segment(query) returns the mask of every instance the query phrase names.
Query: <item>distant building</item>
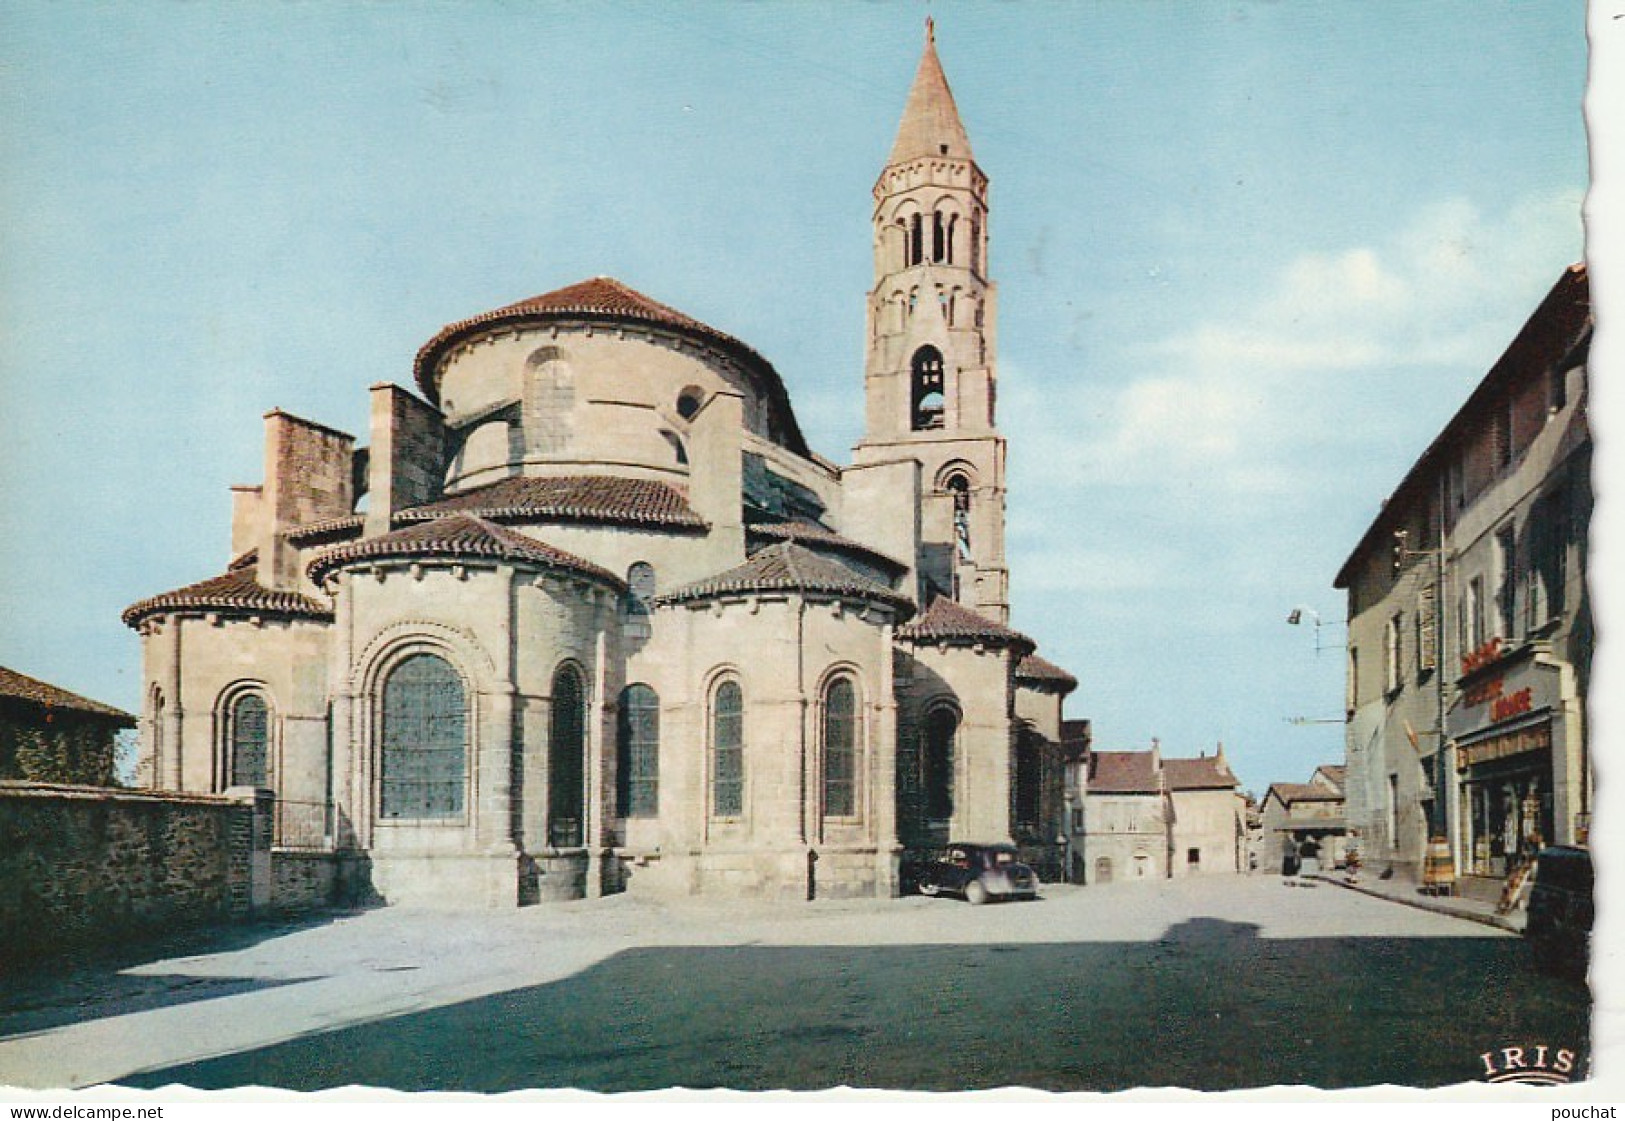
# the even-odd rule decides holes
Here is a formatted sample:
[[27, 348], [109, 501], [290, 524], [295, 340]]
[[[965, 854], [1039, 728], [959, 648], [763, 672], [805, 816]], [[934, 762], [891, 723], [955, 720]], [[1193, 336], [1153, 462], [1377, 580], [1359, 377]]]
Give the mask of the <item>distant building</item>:
[[1270, 786], [1260, 807], [1260, 823], [1262, 835], [1261, 871], [1295, 872], [1301, 860], [1308, 856], [1317, 858], [1323, 868], [1331, 868], [1346, 862], [1347, 826], [1343, 766], [1328, 765], [1317, 768], [1308, 783], [1275, 783]]
[[0, 778], [105, 786], [114, 783], [115, 736], [119, 730], [135, 728], [137, 718], [116, 708], [83, 697], [24, 674], [0, 666]]
[[1073, 765], [1069, 791], [1074, 806], [1070, 827], [1071, 868], [1069, 878], [1081, 883], [1105, 883], [1126, 879], [1162, 879], [1214, 872], [1236, 873], [1246, 868], [1245, 802], [1224, 757], [1222, 744], [1214, 756], [1164, 760], [1156, 743], [1147, 751], [1089, 751]]
[[1457, 872], [1493, 882], [1543, 844], [1585, 842], [1589, 823], [1591, 785], [1583, 707], [1590, 676], [1593, 630], [1585, 579], [1591, 508], [1587, 358], [1593, 323], [1586, 267], [1568, 268], [1467, 401], [1397, 486], [1336, 577], [1335, 585], [1349, 594], [1348, 713], [1349, 819], [1365, 864], [1415, 876], [1430, 833], [1447, 837]]

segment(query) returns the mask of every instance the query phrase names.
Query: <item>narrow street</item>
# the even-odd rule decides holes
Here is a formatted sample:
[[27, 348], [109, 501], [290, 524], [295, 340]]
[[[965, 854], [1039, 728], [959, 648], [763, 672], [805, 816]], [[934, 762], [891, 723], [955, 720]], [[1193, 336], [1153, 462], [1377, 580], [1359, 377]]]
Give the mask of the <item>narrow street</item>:
[[199, 953], [10, 984], [0, 1002], [0, 1083], [28, 1086], [272, 1086], [313, 1090], [356, 1083], [405, 1089], [497, 1092], [538, 1086], [624, 1091], [670, 1087], [971, 1089], [1015, 1085], [1061, 1090], [1113, 1090], [1145, 1085], [1219, 1089], [1278, 1084], [1431, 1086], [1472, 1080], [1481, 1071], [1479, 1053], [1513, 1043], [1587, 1050], [1589, 997], [1584, 986], [1535, 974], [1518, 937], [1326, 885], [1290, 886], [1277, 877], [1212, 877], [1187, 881], [1049, 888], [1040, 902], [972, 907], [946, 898], [766, 905], [657, 904], [620, 897], [485, 916], [384, 910], [232, 935], [232, 943]]

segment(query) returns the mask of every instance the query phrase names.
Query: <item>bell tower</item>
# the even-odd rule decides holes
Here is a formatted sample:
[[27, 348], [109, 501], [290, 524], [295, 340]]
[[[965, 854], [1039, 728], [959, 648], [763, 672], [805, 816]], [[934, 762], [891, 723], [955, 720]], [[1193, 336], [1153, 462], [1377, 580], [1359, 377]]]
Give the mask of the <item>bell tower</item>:
[[934, 590], [1001, 623], [1008, 621], [1008, 571], [1004, 555], [1005, 441], [995, 427], [995, 289], [987, 270], [987, 178], [977, 165], [936, 51], [933, 22], [927, 19], [924, 48], [891, 153], [873, 190], [874, 281], [867, 307], [866, 429], [853, 458], [861, 465], [911, 458], [921, 463], [922, 505], [916, 563], [925, 598]]

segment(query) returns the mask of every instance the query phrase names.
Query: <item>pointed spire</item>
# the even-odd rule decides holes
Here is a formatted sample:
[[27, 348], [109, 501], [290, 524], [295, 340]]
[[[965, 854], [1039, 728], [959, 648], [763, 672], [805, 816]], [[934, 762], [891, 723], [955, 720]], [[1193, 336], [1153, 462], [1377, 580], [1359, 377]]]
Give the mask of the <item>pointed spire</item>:
[[926, 24], [926, 42], [888, 163], [896, 164], [923, 157], [944, 156], [959, 159], [973, 159], [970, 144], [936, 51], [933, 19], [928, 17]]

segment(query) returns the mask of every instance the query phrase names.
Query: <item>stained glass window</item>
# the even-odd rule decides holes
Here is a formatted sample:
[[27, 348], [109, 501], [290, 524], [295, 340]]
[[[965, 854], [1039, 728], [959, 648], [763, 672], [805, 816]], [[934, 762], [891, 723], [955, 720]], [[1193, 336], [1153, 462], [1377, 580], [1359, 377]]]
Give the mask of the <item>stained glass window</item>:
[[654, 690], [643, 684], [632, 684], [623, 689], [618, 714], [618, 788], [617, 792], [618, 814], [623, 817], [652, 817], [658, 814], [659, 734], [659, 700]]
[[462, 682], [451, 666], [440, 656], [423, 653], [409, 656], [391, 670], [384, 684], [382, 711], [380, 816], [386, 819], [435, 819], [461, 816], [465, 807], [466, 701]]
[[835, 680], [827, 688], [824, 701], [824, 811], [827, 816], [850, 816], [856, 813], [856, 696], [852, 680], [843, 677]]
[[742, 692], [738, 683], [730, 680], [719, 685], [714, 695], [712, 721], [713, 768], [712, 813], [719, 817], [737, 817], [743, 813], [743, 777]]
[[268, 785], [268, 708], [263, 697], [255, 693], [245, 693], [232, 702], [230, 714], [231, 785], [261, 787]]

